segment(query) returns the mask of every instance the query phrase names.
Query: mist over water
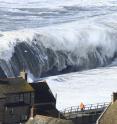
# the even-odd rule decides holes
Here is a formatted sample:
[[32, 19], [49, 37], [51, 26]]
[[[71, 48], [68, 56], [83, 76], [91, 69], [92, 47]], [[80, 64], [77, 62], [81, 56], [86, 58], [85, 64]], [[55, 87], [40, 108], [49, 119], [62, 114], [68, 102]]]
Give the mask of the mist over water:
[[85, 69], [90, 69], [103, 66], [109, 66], [116, 65], [117, 49], [117, 11], [117, 2], [110, 0], [73, 0], [72, 2], [67, 0], [33, 0], [35, 1], [29, 0], [30, 1], [21, 0], [20, 2], [16, 0], [14, 1], [8, 0], [2, 1], [0, 0], [0, 34], [0, 65], [4, 73], [9, 77], [18, 75], [20, 71], [24, 68], [31, 73], [36, 77], [41, 77], [51, 75], [53, 75], [75, 71], [79, 71]]

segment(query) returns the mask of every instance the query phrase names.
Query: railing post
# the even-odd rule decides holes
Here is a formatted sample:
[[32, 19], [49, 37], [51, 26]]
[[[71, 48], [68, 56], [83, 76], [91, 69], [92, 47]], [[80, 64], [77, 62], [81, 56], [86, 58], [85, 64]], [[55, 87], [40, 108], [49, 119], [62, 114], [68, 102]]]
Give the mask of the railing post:
[[92, 105], [91, 103], [90, 109], [91, 111]]
[[105, 102], [103, 107], [105, 108], [106, 106]]
[[77, 115], [79, 111], [79, 105], [77, 108]]
[[[85, 107], [84, 111], [80, 111], [79, 106], [75, 106], [77, 107], [73, 106], [66, 109], [64, 109], [63, 113], [66, 118], [69, 119], [73, 116], [74, 117], [78, 117], [80, 115], [85, 116], [85, 114], [91, 115], [94, 116], [94, 119], [96, 115], [100, 114], [99, 110], [100, 112], [100, 110], [103, 111], [103, 109], [109, 104], [105, 103], [96, 103], [98, 104], [93, 104], [85, 105]], [[60, 114], [59, 117], [60, 119]]]
[[64, 111], [64, 116], [66, 112], [66, 108]]

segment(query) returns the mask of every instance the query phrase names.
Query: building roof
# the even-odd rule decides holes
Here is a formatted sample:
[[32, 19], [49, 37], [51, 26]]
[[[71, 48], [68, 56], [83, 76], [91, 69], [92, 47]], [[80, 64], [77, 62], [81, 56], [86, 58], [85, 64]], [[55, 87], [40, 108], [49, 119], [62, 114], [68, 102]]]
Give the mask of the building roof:
[[18, 78], [10, 78], [0, 79], [0, 98], [4, 98], [6, 94], [10, 93], [14, 93], [27, 92], [31, 92], [35, 90], [31, 87], [31, 85], [27, 83], [27, 81], [20, 77], [16, 77]]
[[[54, 93], [52, 93], [50, 88], [46, 82], [47, 81], [36, 81], [32, 83], [29, 84], [34, 88], [35, 92], [35, 97], [36, 95], [35, 100], [35, 103], [48, 103], [46, 102], [51, 103], [56, 103], [56, 100], [53, 94]], [[38, 98], [37, 100], [36, 98], [37, 96]]]
[[61, 119], [57, 118], [51, 117], [40, 115], [36, 115], [33, 120], [30, 120], [29, 118], [28, 122], [25, 123], [28, 124], [35, 124], [33, 123], [37, 124], [35, 123], [39, 124], [43, 122], [43, 124], [72, 124], [74, 123], [70, 120]]

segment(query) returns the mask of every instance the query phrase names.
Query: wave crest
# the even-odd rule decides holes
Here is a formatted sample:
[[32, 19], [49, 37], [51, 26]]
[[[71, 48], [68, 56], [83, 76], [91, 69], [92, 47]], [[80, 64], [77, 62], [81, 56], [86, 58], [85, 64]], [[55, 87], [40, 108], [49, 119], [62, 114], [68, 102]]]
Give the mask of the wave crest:
[[[106, 66], [115, 60], [116, 60], [117, 46], [117, 32], [115, 28], [109, 26], [99, 25], [100, 24], [86, 23], [86, 22], [79, 25], [79, 24], [80, 23], [76, 22], [75, 23], [71, 24], [72, 25], [66, 24], [63, 29], [63, 25], [59, 25], [58, 27], [54, 28], [55, 27], [42, 28], [35, 30], [25, 30], [12, 32], [2, 33], [3, 36], [0, 38], [1, 42], [0, 41], [2, 50], [1, 48], [0, 54], [1, 58], [0, 65], [6, 74], [7, 76], [11, 76], [18, 75], [20, 70], [24, 68], [31, 72], [34, 76], [38, 77], [38, 76], [42, 77], [43, 76], [52, 75], [85, 69], [88, 69], [102, 66]], [[11, 46], [9, 49], [9, 45]]]

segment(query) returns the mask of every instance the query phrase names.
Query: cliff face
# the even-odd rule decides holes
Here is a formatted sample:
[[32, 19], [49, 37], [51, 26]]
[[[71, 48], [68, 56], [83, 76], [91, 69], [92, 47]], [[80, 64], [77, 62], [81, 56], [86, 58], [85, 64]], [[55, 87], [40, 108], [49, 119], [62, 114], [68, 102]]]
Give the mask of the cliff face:
[[67, 120], [61, 119], [50, 117], [40, 115], [36, 115], [38, 116], [35, 116], [33, 120], [27, 120], [29, 121], [25, 124], [72, 124], [74, 123], [70, 120]]

